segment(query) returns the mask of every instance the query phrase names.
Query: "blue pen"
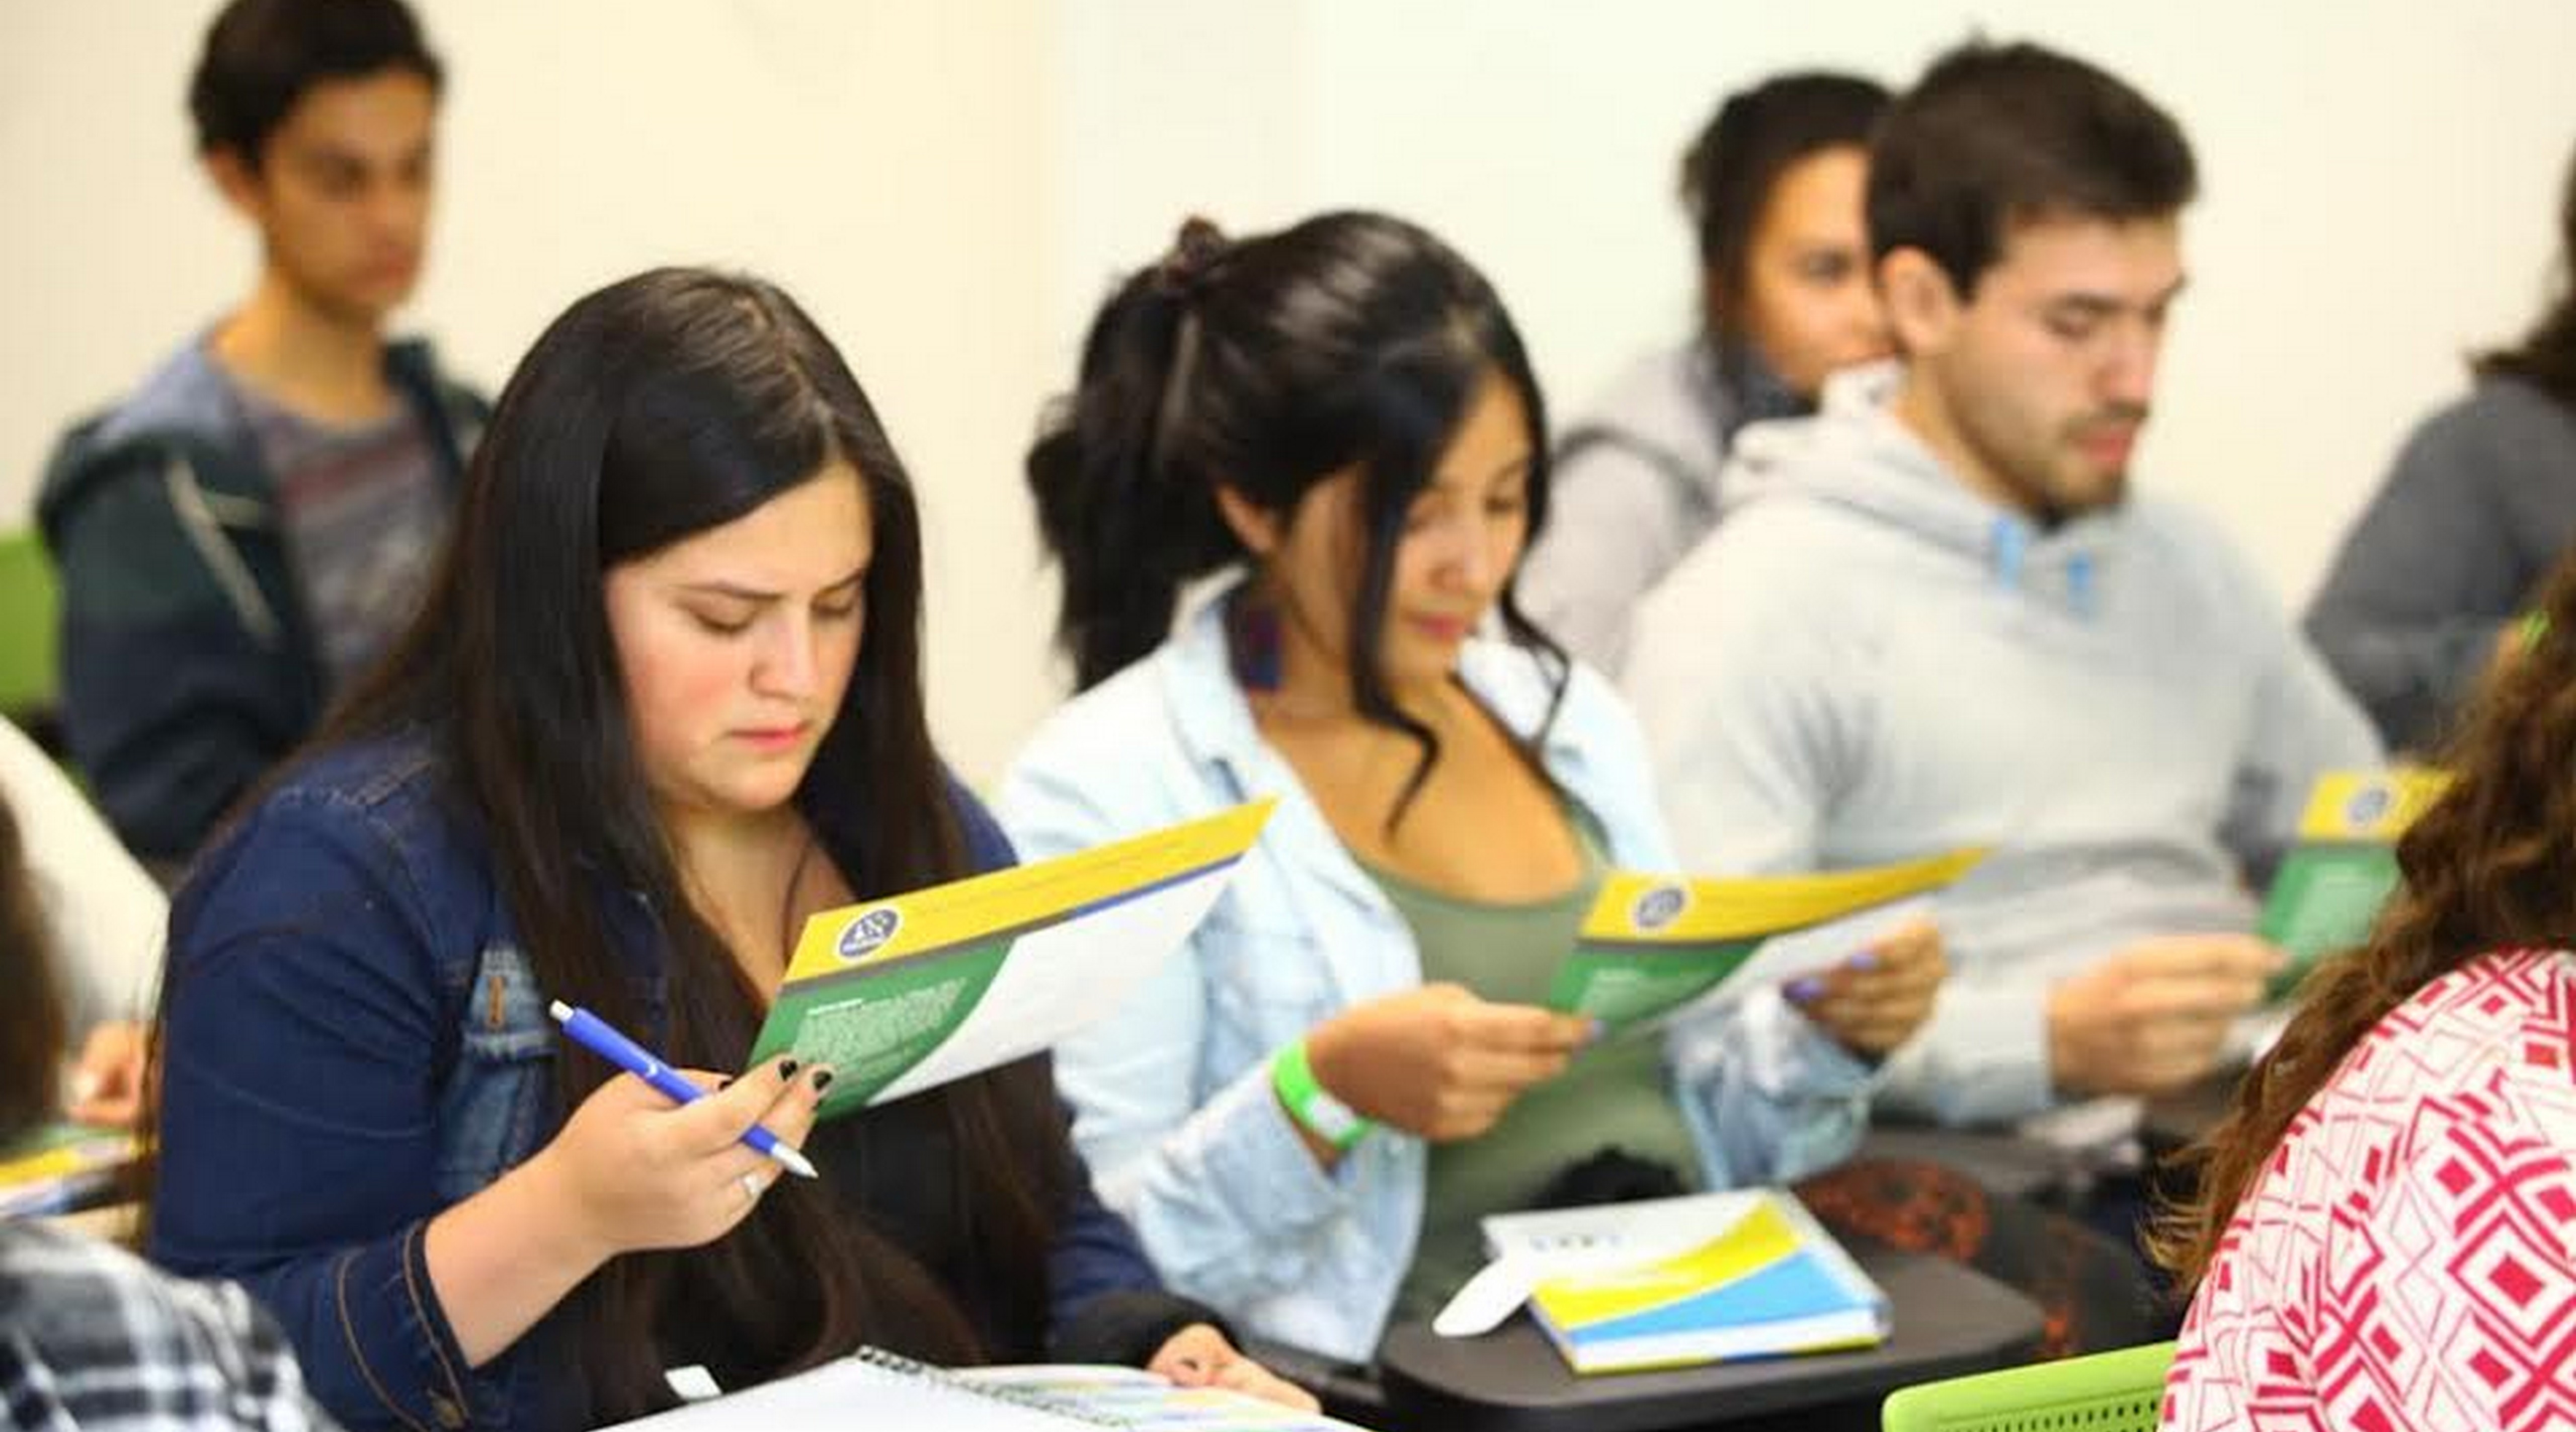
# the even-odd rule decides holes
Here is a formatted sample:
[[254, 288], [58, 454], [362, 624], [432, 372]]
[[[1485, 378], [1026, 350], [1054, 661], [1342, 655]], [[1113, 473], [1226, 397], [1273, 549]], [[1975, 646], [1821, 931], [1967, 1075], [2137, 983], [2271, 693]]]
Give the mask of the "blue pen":
[[[704, 1092], [660, 1059], [588, 1011], [557, 1001], [550, 1003], [550, 1015], [561, 1024], [568, 1037], [640, 1079], [681, 1106], [703, 1097]], [[818, 1178], [818, 1171], [798, 1149], [781, 1142], [766, 1127], [756, 1124], [740, 1138], [744, 1144], [773, 1159], [793, 1173], [809, 1179]]]

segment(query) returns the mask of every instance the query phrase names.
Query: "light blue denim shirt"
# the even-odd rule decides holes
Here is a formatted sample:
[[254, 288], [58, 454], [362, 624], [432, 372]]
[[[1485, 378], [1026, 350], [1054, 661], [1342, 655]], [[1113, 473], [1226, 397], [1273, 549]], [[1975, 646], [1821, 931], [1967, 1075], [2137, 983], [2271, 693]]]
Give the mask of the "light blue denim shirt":
[[[1415, 1246], [1424, 1204], [1426, 1149], [1419, 1139], [1380, 1129], [1327, 1173], [1309, 1153], [1271, 1090], [1268, 1062], [1275, 1051], [1346, 1007], [1420, 983], [1419, 955], [1410, 930], [1340, 842], [1285, 760], [1262, 740], [1229, 666], [1220, 595], [1201, 604], [1160, 650], [1067, 705], [1044, 725], [1007, 775], [996, 810], [1024, 859], [1061, 855], [1268, 795], [1280, 799], [1276, 814], [1221, 900], [1181, 954], [1112, 1016], [1058, 1048], [1058, 1081], [1077, 1111], [1075, 1135], [1108, 1203], [1129, 1218], [1172, 1287], [1220, 1308], [1248, 1331], [1356, 1362], [1371, 1358]], [[1768, 991], [1728, 1013], [1675, 1024], [1667, 1038], [1667, 1065], [1711, 1187], [1795, 1178], [1843, 1158], [1861, 1134], [1872, 1074]], [[1540, 746], [1545, 768], [1602, 828], [1616, 866], [1660, 870], [1674, 865], [1636, 725], [1607, 683], [1578, 666]], [[1529, 735], [1546, 719], [1551, 688], [1536, 658], [1504, 643], [1472, 642], [1462, 655], [1460, 678], [1509, 727]]]

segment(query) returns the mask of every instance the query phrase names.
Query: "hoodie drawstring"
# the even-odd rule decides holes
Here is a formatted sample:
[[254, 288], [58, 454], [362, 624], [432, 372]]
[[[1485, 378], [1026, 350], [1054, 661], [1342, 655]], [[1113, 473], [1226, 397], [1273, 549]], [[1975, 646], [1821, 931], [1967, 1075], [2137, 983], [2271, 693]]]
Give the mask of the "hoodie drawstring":
[[[2023, 590], [2032, 532], [2027, 524], [2011, 514], [1995, 517], [1991, 527], [1993, 576], [1999, 586], [2008, 591]], [[2093, 552], [2078, 551], [2068, 554], [2064, 564], [2067, 605], [2077, 617], [2088, 621], [2097, 615], [2097, 575]]]
[[1994, 519], [1992, 532], [1995, 575], [2000, 585], [2009, 590], [2017, 590], [2021, 584], [2029, 536], [2027, 528], [2016, 518], [2006, 515]]

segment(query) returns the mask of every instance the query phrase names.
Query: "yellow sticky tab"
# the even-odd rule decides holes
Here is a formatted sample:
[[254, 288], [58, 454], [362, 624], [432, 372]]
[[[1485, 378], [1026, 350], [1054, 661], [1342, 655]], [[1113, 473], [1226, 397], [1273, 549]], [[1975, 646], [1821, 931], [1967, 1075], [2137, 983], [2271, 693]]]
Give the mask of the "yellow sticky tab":
[[2391, 844], [2440, 796], [2450, 781], [2447, 773], [2425, 767], [2400, 767], [2391, 769], [2333, 771], [2321, 775], [2313, 787], [2298, 830], [2298, 840]]

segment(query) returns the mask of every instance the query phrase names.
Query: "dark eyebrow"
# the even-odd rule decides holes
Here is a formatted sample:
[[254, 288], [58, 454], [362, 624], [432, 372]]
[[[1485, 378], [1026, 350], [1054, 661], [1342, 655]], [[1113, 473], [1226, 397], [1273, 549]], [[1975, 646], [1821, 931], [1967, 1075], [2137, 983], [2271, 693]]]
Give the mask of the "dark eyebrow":
[[[682, 591], [744, 601], [755, 604], [768, 604], [782, 599], [786, 593], [745, 587], [730, 582], [717, 581], [684, 584], [680, 587]], [[868, 569], [865, 563], [842, 578], [819, 590], [823, 592], [835, 592], [863, 581]]]
[[[2043, 306], [2052, 311], [2071, 311], [2090, 316], [2106, 316], [2125, 311], [2132, 306], [2115, 295], [2079, 291], [2055, 296], [2047, 300]], [[2189, 281], [2186, 277], [2176, 279], [2171, 286], [2137, 306], [2150, 311], [2168, 306], [2181, 294]]]
[[[1496, 466], [1478, 487], [1488, 487], [1500, 481], [1516, 476], [1526, 476], [1534, 464], [1533, 454], [1524, 452]], [[1436, 488], [1444, 484], [1455, 486], [1468, 485], [1473, 481], [1453, 474], [1435, 474], [1428, 486]]]

